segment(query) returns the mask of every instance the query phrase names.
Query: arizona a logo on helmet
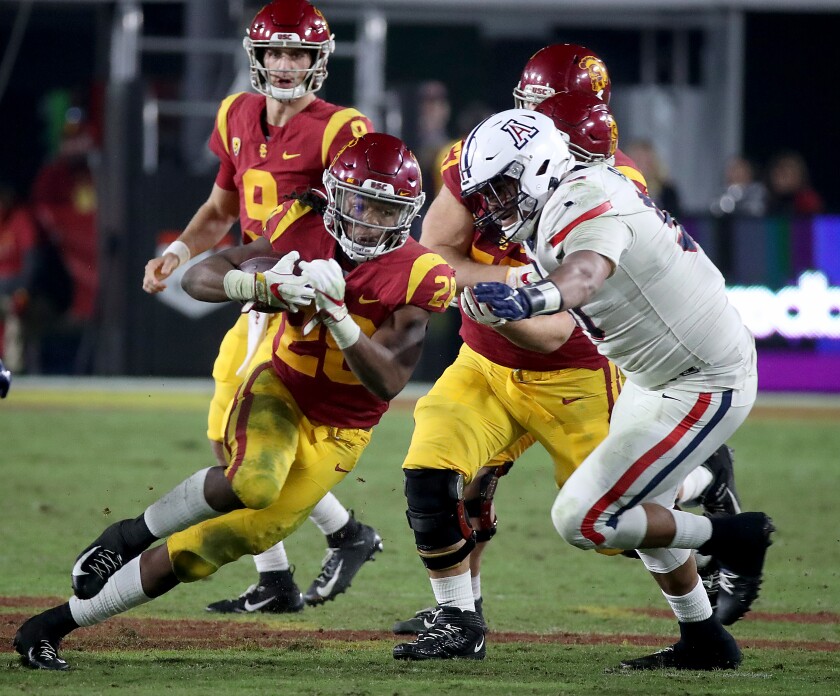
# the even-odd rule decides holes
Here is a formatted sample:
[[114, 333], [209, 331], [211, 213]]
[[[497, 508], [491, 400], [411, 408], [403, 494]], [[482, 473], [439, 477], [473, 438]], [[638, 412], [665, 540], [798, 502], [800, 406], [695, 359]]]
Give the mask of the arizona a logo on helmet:
[[539, 129], [532, 125], [522, 123], [514, 119], [510, 119], [502, 126], [501, 130], [509, 134], [513, 140], [515, 147], [520, 150], [539, 133]]

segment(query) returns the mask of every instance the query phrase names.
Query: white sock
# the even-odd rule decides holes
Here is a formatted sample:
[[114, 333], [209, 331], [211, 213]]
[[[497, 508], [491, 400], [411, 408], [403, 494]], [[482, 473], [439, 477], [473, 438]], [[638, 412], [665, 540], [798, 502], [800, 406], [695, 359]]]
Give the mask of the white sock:
[[663, 594], [670, 605], [678, 621], [686, 623], [703, 621], [711, 617], [712, 613], [711, 605], [707, 593], [698, 575], [697, 577], [697, 583], [693, 589], [687, 594], [683, 596], [675, 596], [669, 595], [663, 592]]
[[675, 510], [671, 510], [676, 526], [676, 532], [674, 538], [668, 547], [683, 549], [696, 549], [710, 539], [712, 534], [712, 521], [701, 515]]
[[117, 571], [108, 581], [102, 590], [94, 598], [87, 600], [82, 600], [74, 596], [70, 598], [69, 603], [70, 610], [74, 620], [80, 626], [89, 626], [100, 623], [111, 617], [151, 601], [149, 597], [143, 592], [140, 574], [140, 556], [130, 561]]
[[618, 518], [614, 532], [607, 540], [606, 546], [621, 549], [638, 549], [647, 532], [647, 516], [643, 507], [638, 505], [623, 512]]
[[262, 553], [254, 556], [254, 561], [258, 572], [272, 572], [288, 570], [290, 566], [282, 540]]
[[350, 518], [349, 512], [343, 506], [333, 494], [328, 492], [318, 503], [313, 509], [310, 514], [310, 519], [319, 529], [325, 535], [332, 534], [336, 532], [347, 524]]
[[677, 503], [689, 506], [698, 504], [697, 499], [709, 486], [713, 480], [712, 472], [704, 466], [697, 466], [686, 478], [683, 482], [679, 492]]
[[471, 577], [472, 591], [474, 600], [478, 600], [482, 597], [481, 588], [481, 583], [480, 574]]
[[475, 607], [472, 590], [469, 570], [460, 575], [441, 578], [431, 578], [431, 584], [437, 603], [441, 605], [457, 607], [466, 611], [475, 611]]
[[204, 496], [204, 484], [209, 468], [195, 473], [148, 507], [144, 514], [144, 519], [151, 533], [158, 539], [162, 539], [195, 524], [224, 514], [215, 510], [208, 504]]

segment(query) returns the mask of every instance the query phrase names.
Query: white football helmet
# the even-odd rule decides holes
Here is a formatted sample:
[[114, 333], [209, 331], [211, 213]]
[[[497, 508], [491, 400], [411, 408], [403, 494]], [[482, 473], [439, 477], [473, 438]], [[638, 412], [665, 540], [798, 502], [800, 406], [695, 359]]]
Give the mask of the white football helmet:
[[511, 109], [491, 116], [480, 124], [467, 136], [462, 150], [460, 164], [462, 194], [465, 198], [478, 193], [483, 202], [475, 217], [476, 225], [499, 243], [523, 242], [533, 235], [537, 217], [562, 177], [575, 166], [575, 161], [564, 138], [551, 119], [543, 114], [523, 109]]

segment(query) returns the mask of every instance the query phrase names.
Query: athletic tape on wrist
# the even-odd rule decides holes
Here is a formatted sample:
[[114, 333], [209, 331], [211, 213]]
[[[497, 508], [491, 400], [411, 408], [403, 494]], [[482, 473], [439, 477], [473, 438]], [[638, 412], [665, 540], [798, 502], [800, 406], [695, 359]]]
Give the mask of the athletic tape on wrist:
[[544, 314], [551, 314], [560, 311], [562, 304], [562, 296], [557, 286], [550, 279], [543, 279], [531, 285], [524, 286], [517, 291], [525, 298], [531, 308], [530, 316], [534, 316]]
[[255, 296], [255, 274], [241, 271], [242, 270], [234, 269], [225, 274], [223, 284], [225, 293], [230, 299], [244, 302], [258, 299]]
[[187, 245], [183, 242], [179, 240], [175, 240], [164, 250], [163, 255], [172, 254], [176, 256], [179, 260], [178, 266], [183, 265], [189, 261], [191, 257], [191, 253]]
[[339, 348], [343, 350], [350, 347], [356, 343], [360, 336], [361, 330], [357, 323], [348, 315], [335, 323], [329, 324], [328, 327]]

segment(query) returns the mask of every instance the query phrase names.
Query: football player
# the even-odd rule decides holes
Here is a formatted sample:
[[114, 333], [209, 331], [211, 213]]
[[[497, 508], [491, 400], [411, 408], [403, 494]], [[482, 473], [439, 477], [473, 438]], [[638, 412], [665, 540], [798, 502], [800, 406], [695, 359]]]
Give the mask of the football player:
[[[556, 529], [563, 539], [581, 549], [635, 549], [658, 584], [679, 622], [680, 638], [674, 645], [648, 656], [621, 662], [624, 669], [736, 669], [742, 658], [739, 646], [714, 614], [697, 570], [692, 549], [711, 555], [745, 580], [736, 598], [743, 615], [758, 595], [766, 552], [774, 528], [768, 515], [756, 511], [715, 518], [674, 510], [675, 495], [687, 474], [705, 462], [745, 420], [755, 401], [757, 384], [755, 342], [726, 295], [724, 278], [686, 231], [608, 162], [580, 165], [552, 120], [545, 115], [516, 108], [487, 119], [468, 135], [461, 159], [462, 193], [480, 197], [479, 228], [489, 228], [499, 243], [528, 243], [543, 275], [536, 283], [516, 289], [499, 282], [477, 283], [473, 296], [476, 312], [507, 323], [573, 312], [601, 353], [618, 365], [627, 378], [613, 409], [607, 436], [571, 475], [558, 494], [551, 514]], [[539, 332], [522, 325], [534, 345], [550, 351], [566, 339], [562, 333]]]
[[[474, 550], [466, 543], [455, 557], [445, 559], [452, 566], [435, 568], [425, 556], [419, 534], [415, 531], [418, 547], [430, 574], [438, 606], [418, 611], [413, 618], [395, 623], [394, 633], [432, 633], [395, 648], [394, 657], [417, 659], [462, 656], [482, 639], [477, 632], [465, 644], [453, 649], [463, 636], [436, 632], [435, 622], [474, 616], [457, 612], [476, 610], [475, 622], [485, 629], [480, 574], [482, 551], [498, 528], [492, 499], [499, 480], [519, 454], [539, 440], [555, 461], [555, 482], [559, 486], [607, 434], [610, 411], [620, 389], [621, 376], [576, 329], [567, 342], [549, 354], [520, 345], [492, 329], [497, 319], [475, 314], [468, 289], [461, 299], [462, 322], [461, 335], [465, 344], [454, 364], [442, 375], [428, 396], [418, 402], [415, 413], [416, 429], [405, 464], [409, 485], [417, 470], [440, 467], [465, 475], [464, 505], [475, 535]], [[644, 177], [618, 148], [618, 128], [607, 106], [612, 86], [604, 62], [587, 48], [567, 43], [542, 48], [529, 60], [514, 91], [515, 102], [546, 112], [563, 129], [581, 162], [607, 161], [646, 192]], [[482, 201], [461, 196], [459, 163], [463, 146], [456, 142], [441, 168], [445, 185], [424, 218], [422, 242], [445, 257], [458, 273], [460, 289], [482, 281], [501, 280], [516, 288], [540, 278], [523, 247], [517, 243], [495, 244], [485, 229], [482, 234], [473, 223]], [[715, 469], [693, 472], [685, 488], [693, 497], [704, 496], [711, 508], [713, 496], [707, 492], [726, 475], [717, 473], [729, 459], [709, 458]], [[476, 442], [457, 439], [463, 450], [452, 455], [451, 432], [473, 432]], [[534, 407], [547, 414], [556, 402], [564, 404], [555, 417], [539, 420], [533, 416]], [[717, 592], [717, 584], [710, 580], [711, 592]], [[491, 414], [487, 402], [499, 410]]]
[[[191, 258], [216, 246], [239, 218], [243, 244], [259, 238], [267, 216], [288, 196], [318, 185], [323, 170], [346, 143], [373, 129], [370, 121], [355, 109], [339, 107], [315, 96], [327, 76], [327, 62], [334, 49], [334, 38], [322, 13], [305, 0], [277, 0], [261, 8], [250, 24], [243, 42], [250, 64], [251, 85], [258, 94], [236, 93], [221, 102], [209, 146], [221, 162], [209, 199], [201, 206], [178, 239], [146, 265], [143, 286], [148, 293], [159, 293], [174, 270]], [[214, 613], [291, 612], [329, 600], [346, 590], [363, 563], [382, 550], [381, 538], [372, 527], [358, 523], [331, 493], [313, 509], [312, 519], [327, 538], [328, 549], [321, 572], [303, 596], [294, 581], [284, 546], [280, 544], [254, 558], [260, 578], [240, 596], [211, 603], [206, 609]], [[218, 463], [225, 463], [223, 448], [225, 414], [248, 366], [264, 360], [271, 352], [270, 338], [274, 333], [280, 318], [254, 312], [243, 314], [223, 340], [213, 370], [215, 393], [210, 406], [207, 434]]]
[[[163, 594], [180, 583], [198, 581], [245, 554], [257, 553], [294, 532], [325, 493], [352, 472], [390, 400], [403, 389], [419, 359], [430, 313], [445, 311], [455, 294], [454, 272], [443, 259], [409, 238], [409, 229], [424, 200], [418, 161], [397, 137], [372, 132], [352, 141], [337, 156], [324, 177], [327, 197], [322, 216], [300, 200], [287, 202], [267, 221], [266, 239], [222, 252], [190, 269], [182, 281], [186, 290], [199, 300], [256, 302], [265, 309], [281, 310], [271, 358], [250, 369], [236, 395], [225, 429], [226, 465], [200, 470], [147, 508], [137, 519], [121, 521], [107, 528], [79, 557], [85, 559], [95, 552], [120, 562], [95, 566], [85, 563], [84, 595], [29, 619], [17, 632], [14, 645], [29, 667], [62, 671], [68, 665], [57, 652], [63, 636], [81, 626], [91, 626]], [[271, 252], [277, 257], [261, 271], [241, 270], [249, 258]], [[156, 539], [166, 539], [165, 543], [147, 551]]]

